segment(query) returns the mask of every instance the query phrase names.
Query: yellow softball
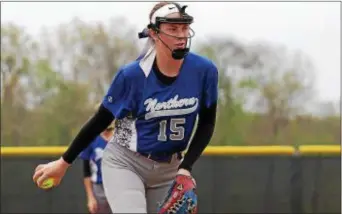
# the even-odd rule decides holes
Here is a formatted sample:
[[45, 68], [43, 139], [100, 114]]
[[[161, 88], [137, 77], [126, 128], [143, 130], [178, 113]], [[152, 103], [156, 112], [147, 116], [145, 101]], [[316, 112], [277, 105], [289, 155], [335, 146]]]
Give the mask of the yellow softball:
[[53, 187], [55, 183], [55, 180], [53, 178], [49, 178], [45, 180], [44, 180], [41, 186], [40, 187], [40, 188], [45, 189], [49, 189]]

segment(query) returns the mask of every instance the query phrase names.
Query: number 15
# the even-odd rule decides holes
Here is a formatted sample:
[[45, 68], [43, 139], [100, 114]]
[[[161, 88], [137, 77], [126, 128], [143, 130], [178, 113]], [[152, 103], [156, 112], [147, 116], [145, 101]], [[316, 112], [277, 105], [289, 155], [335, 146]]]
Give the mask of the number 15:
[[[170, 140], [179, 141], [184, 139], [184, 133], [185, 131], [183, 126], [181, 125], [184, 125], [186, 120], [184, 119], [186, 118], [174, 118], [170, 120], [170, 131], [173, 133], [169, 135]], [[164, 120], [159, 123], [160, 128], [159, 129], [158, 141], [167, 141], [166, 129], [167, 125], [167, 120]]]

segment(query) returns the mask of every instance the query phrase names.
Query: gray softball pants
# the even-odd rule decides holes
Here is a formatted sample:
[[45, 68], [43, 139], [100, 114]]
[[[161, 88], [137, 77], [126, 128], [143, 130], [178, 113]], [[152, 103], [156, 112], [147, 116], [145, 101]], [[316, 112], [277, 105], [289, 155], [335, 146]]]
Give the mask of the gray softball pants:
[[162, 163], [151, 160], [114, 142], [109, 142], [104, 152], [102, 162], [102, 175], [104, 188], [107, 200], [113, 213], [156, 213], [157, 211], [158, 205], [165, 197], [170, 186], [176, 175], [181, 160], [175, 154], [170, 163]]

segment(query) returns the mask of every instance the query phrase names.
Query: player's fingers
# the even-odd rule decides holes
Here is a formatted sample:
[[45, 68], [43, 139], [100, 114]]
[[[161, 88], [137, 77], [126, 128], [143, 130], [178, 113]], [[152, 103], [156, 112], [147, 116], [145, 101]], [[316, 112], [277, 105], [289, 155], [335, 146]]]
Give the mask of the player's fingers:
[[56, 186], [58, 186], [60, 184], [61, 180], [59, 179], [55, 179], [54, 184]]
[[37, 180], [41, 175], [42, 177], [43, 172], [44, 173], [43, 169], [39, 169], [41, 170], [36, 171], [33, 176], [33, 181], [36, 182], [37, 182]]
[[36, 183], [37, 183], [38, 186], [41, 186], [43, 184], [44, 180], [46, 180], [48, 178], [47, 174], [43, 173], [42, 174], [39, 178], [38, 178]]
[[92, 204], [90, 207], [90, 210], [89, 210], [91, 214], [95, 214], [97, 209], [96, 204]]
[[43, 168], [45, 164], [41, 164], [37, 166], [35, 170], [35, 172]]
[[195, 186], [197, 186], [196, 181], [193, 177], [192, 180]]
[[98, 211], [98, 204], [96, 202], [94, 208], [94, 213], [97, 213]]
[[90, 214], [94, 213], [92, 211], [92, 206], [90, 205], [88, 205], [88, 210]]

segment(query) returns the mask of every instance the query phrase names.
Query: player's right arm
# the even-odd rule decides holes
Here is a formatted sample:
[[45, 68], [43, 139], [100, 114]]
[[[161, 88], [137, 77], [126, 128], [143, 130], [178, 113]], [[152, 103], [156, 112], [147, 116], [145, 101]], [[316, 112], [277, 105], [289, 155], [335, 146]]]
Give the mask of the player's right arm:
[[[94, 139], [109, 126], [111, 122], [115, 119], [114, 115], [121, 108], [120, 103], [126, 99], [127, 89], [125, 85], [125, 80], [124, 76], [120, 70], [112, 82], [103, 103], [100, 106], [98, 110], [81, 128], [79, 132], [74, 139], [64, 154], [59, 159], [46, 164], [42, 164], [37, 166], [34, 173], [33, 178], [34, 182], [39, 186], [48, 178], [54, 178], [55, 182], [55, 186], [59, 184], [65, 173], [68, 168], [83, 150], [87, 148]], [[109, 106], [108, 101], [110, 104]], [[104, 103], [106, 106], [105, 108]]]
[[59, 184], [67, 169], [83, 150], [87, 148], [92, 141], [103, 131], [110, 125], [114, 118], [111, 112], [101, 105], [96, 113], [85, 123], [68, 148], [61, 158], [55, 161], [51, 162], [47, 164], [38, 165], [35, 171], [33, 178], [34, 182], [39, 186], [41, 185], [44, 180], [51, 177], [55, 179], [55, 185]]

